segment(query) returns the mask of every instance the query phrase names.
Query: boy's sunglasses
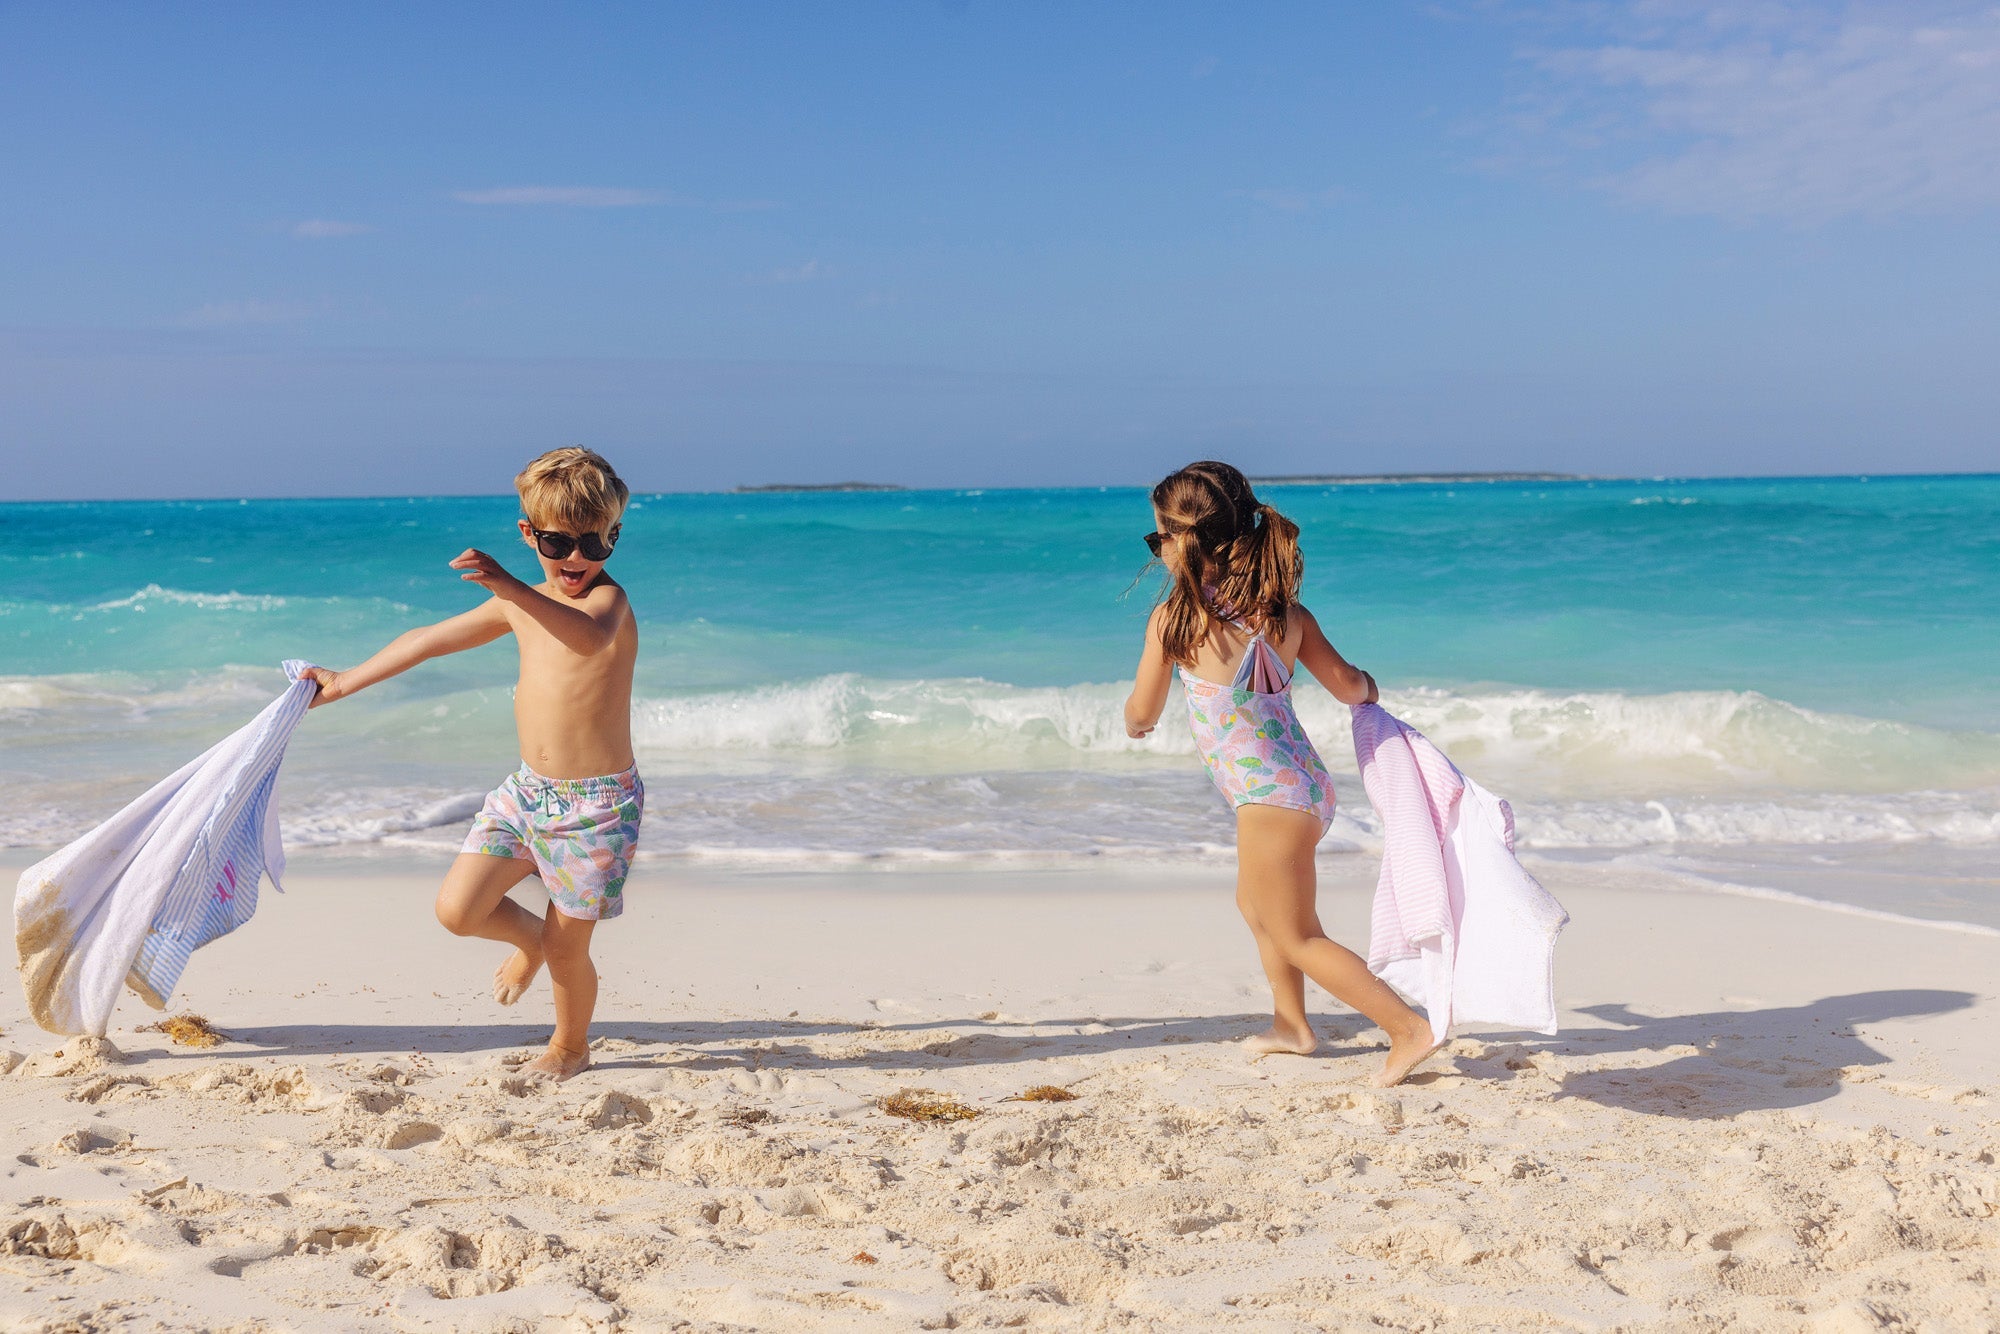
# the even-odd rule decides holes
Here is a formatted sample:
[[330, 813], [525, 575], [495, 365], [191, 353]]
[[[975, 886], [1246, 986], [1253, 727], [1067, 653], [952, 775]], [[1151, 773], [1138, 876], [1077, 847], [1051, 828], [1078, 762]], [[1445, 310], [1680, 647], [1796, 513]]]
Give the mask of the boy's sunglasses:
[[1163, 546], [1167, 536], [1159, 531], [1153, 531], [1145, 534], [1143, 540], [1151, 553], [1156, 559], [1161, 555]]
[[615, 524], [603, 537], [594, 532], [573, 535], [561, 532], [530, 529], [541, 555], [550, 559], [565, 559], [578, 549], [586, 560], [597, 562], [608, 560], [619, 536], [620, 526]]

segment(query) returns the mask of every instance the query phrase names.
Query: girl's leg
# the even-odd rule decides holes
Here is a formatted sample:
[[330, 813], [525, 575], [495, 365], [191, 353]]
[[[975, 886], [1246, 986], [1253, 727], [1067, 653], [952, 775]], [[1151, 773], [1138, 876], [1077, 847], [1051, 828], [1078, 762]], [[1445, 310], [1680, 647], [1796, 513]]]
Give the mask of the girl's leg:
[[1242, 844], [1239, 838], [1239, 880], [1236, 903], [1252, 934], [1273, 995], [1273, 1023], [1270, 1029], [1246, 1040], [1245, 1046], [1259, 1055], [1277, 1053], [1308, 1054], [1318, 1046], [1304, 1007], [1304, 972], [1290, 961], [1277, 939], [1263, 927], [1250, 885], [1253, 878], [1242, 855]]
[[[1317, 915], [1314, 852], [1322, 832], [1319, 819], [1311, 813], [1270, 806], [1238, 807], [1239, 871], [1238, 903], [1257, 937], [1274, 990], [1274, 1025], [1261, 1049], [1309, 1051], [1317, 1044], [1305, 1022], [1302, 995], [1293, 1016], [1289, 970], [1297, 970], [1383, 1029], [1392, 1042], [1389, 1056], [1373, 1081], [1384, 1086], [1401, 1081], [1433, 1048], [1429, 1023], [1368, 970], [1363, 959], [1326, 937]], [[1285, 971], [1272, 971], [1272, 956], [1281, 962]]]
[[542, 920], [506, 896], [511, 888], [536, 871], [533, 861], [466, 852], [456, 858], [440, 889], [436, 904], [437, 920], [455, 935], [482, 937], [512, 944], [516, 950], [495, 973], [494, 996], [499, 1003], [510, 1006], [520, 998], [543, 963]]
[[595, 920], [568, 916], [551, 904], [542, 927], [542, 950], [549, 968], [556, 1012], [556, 1028], [545, 1053], [524, 1067], [526, 1071], [565, 1080], [589, 1068], [589, 1027], [597, 995], [598, 977], [588, 951]]

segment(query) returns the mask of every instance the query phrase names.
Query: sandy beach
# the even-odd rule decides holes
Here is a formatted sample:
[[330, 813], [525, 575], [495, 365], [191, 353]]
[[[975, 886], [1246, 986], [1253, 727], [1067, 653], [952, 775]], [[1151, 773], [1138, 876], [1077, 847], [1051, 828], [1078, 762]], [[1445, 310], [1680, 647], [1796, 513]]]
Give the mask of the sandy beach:
[[0, 457], [0, 885], [14, 890], [16, 969], [0, 983], [0, 1334], [653, 1334], [1013, 1329], [1080, 1334], [2000, 1334], [2000, 165], [2000, 0], [1462, 0], [1441, 4], [1, 4]]
[[[902, 871], [759, 875], [656, 862], [635, 874], [627, 916], [598, 933], [603, 985], [593, 1071], [556, 1089], [511, 1073], [547, 1032], [546, 985], [510, 1012], [487, 995], [495, 946], [447, 938], [429, 917], [434, 876], [350, 859], [301, 864], [250, 926], [198, 955], [174, 1009], [203, 1013], [230, 1041], [198, 1051], [137, 1028], [160, 1017], [128, 1000], [107, 1043], [57, 1040], [31, 1025], [16, 987], [0, 995], [0, 1121], [6, 1125], [0, 1315], [7, 1330], [188, 1329], [1554, 1329], [1977, 1330], [2000, 1326], [1999, 1046], [1992, 1041], [2000, 938], [1653, 885], [1634, 874], [1542, 868], [1575, 919], [1558, 953], [1559, 1037], [1466, 1031], [1403, 1088], [1367, 1089], [1381, 1039], [1352, 1014], [1320, 1010], [1321, 1053], [1251, 1062], [1231, 1041], [1262, 1024], [1263, 987], [1221, 869]], [[1362, 943], [1374, 860], [1340, 859], [1321, 895], [1329, 929]], [[884, 1114], [882, 1098], [925, 1089], [977, 1112], [971, 1119], [919, 1124]], [[1071, 1102], [1007, 1101], [1041, 1084], [1072, 1091]]]

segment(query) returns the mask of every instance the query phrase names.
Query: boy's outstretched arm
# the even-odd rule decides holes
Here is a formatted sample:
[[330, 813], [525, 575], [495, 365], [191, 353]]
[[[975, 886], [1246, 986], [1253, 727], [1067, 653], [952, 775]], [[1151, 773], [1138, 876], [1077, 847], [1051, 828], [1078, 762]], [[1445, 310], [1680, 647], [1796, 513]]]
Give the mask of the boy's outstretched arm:
[[310, 707], [332, 702], [432, 658], [492, 642], [510, 629], [498, 599], [491, 599], [474, 609], [440, 622], [407, 631], [358, 666], [340, 672], [314, 666], [306, 674], [321, 686]]
[[1373, 675], [1348, 663], [1327, 639], [1314, 617], [1302, 606], [1295, 606], [1292, 614], [1302, 622], [1304, 633], [1297, 660], [1341, 702], [1350, 706], [1376, 702], [1380, 698]]
[[1128, 736], [1137, 739], [1147, 736], [1156, 726], [1168, 697], [1172, 676], [1172, 666], [1166, 659], [1158, 628], [1164, 610], [1156, 607], [1148, 622], [1145, 644], [1132, 691], [1126, 702], [1124, 712]]
[[470, 548], [449, 564], [460, 571], [462, 580], [477, 583], [496, 597], [523, 610], [573, 652], [587, 657], [611, 645], [618, 632], [626, 604], [625, 592], [614, 583], [602, 582], [576, 600], [552, 596], [510, 574], [492, 555]]

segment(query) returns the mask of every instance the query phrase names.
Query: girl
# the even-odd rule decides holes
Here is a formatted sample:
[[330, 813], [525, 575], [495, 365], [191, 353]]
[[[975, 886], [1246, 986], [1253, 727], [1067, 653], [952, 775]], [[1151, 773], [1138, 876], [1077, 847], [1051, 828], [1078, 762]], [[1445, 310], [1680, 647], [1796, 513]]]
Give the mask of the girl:
[[1429, 1023], [1368, 970], [1362, 958], [1326, 937], [1316, 913], [1315, 846], [1331, 823], [1336, 799], [1326, 770], [1295, 714], [1290, 687], [1295, 666], [1302, 664], [1341, 701], [1354, 707], [1378, 699], [1373, 676], [1345, 662], [1298, 599], [1303, 570], [1296, 525], [1256, 499], [1246, 478], [1229, 464], [1198, 461], [1168, 476], [1151, 491], [1156, 530], [1144, 539], [1171, 576], [1171, 590], [1151, 615], [1135, 684], [1124, 710], [1130, 737], [1149, 735], [1159, 720], [1176, 669], [1183, 684], [1194, 738], [1216, 785], [1236, 811], [1239, 860], [1237, 904], [1253, 934], [1273, 993], [1273, 1025], [1245, 1043], [1254, 1054], [1311, 1053], [1318, 1045], [1305, 1013], [1303, 979], [1307, 977], [1381, 1027], [1392, 1046], [1371, 1084], [1396, 1085], [1434, 1050]]

